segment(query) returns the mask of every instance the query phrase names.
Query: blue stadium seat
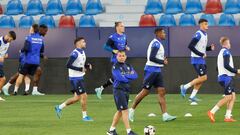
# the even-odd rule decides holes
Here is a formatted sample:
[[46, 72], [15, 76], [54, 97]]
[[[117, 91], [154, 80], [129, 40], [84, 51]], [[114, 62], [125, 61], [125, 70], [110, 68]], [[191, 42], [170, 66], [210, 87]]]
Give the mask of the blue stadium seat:
[[160, 0], [148, 0], [147, 4], [145, 8], [145, 12], [143, 13], [148, 14], [157, 14], [163, 12], [163, 9], [162, 4]]
[[27, 29], [31, 27], [34, 23], [34, 20], [32, 16], [22, 16], [19, 21], [19, 28], [27, 28]]
[[185, 13], [192, 14], [201, 13], [203, 9], [202, 10], [202, 6], [200, 0], [187, 0], [186, 6], [186, 10]]
[[62, 5], [60, 0], [49, 0], [47, 4], [46, 11], [46, 15], [56, 15], [64, 13], [63, 12], [63, 10]]
[[219, 26], [235, 26], [236, 25], [234, 17], [232, 14], [222, 14], [220, 17], [219, 22]]
[[85, 15], [81, 16], [79, 23], [79, 27], [96, 27], [96, 24], [93, 16], [91, 15]]
[[48, 28], [55, 28], [56, 26], [55, 27], [55, 22], [52, 16], [41, 16], [40, 20], [39, 21], [39, 25], [44, 24], [48, 26]]
[[229, 14], [233, 14], [240, 13], [240, 0], [227, 0], [226, 5], [225, 3], [225, 8], [224, 13]]
[[8, 15], [16, 15], [24, 13], [23, 12], [23, 8], [22, 4], [20, 0], [9, 0], [8, 5], [7, 3], [5, 14]]
[[174, 14], [181, 13], [183, 9], [182, 8], [181, 1], [179, 0], [168, 0], [166, 4], [166, 9], [165, 13], [168, 14]]
[[14, 20], [12, 16], [3, 16], [1, 17], [0, 18], [0, 28], [15, 28], [15, 24]]
[[182, 14], [179, 21], [179, 25], [182, 26], [195, 26], [196, 24], [196, 22], [193, 15], [191, 14]]
[[176, 22], [174, 16], [170, 14], [165, 14], [161, 16], [159, 22], [159, 26], [176, 26]]
[[216, 24], [216, 20], [215, 20], [213, 15], [211, 14], [204, 14], [202, 15], [201, 15], [200, 19], [204, 19], [208, 20], [208, 25], [211, 26], [215, 26]]
[[27, 5], [27, 9], [25, 14], [28, 15], [38, 15], [43, 13], [43, 8], [41, 0], [30, 0]]
[[95, 15], [100, 13], [103, 12], [103, 7], [100, 0], [88, 0], [87, 4], [86, 5], [86, 10], [85, 14], [90, 15]]
[[76, 15], [82, 13], [83, 9], [82, 10], [82, 5], [80, 1], [81, 0], [68, 0], [66, 8], [66, 10], [65, 14], [68, 15]]

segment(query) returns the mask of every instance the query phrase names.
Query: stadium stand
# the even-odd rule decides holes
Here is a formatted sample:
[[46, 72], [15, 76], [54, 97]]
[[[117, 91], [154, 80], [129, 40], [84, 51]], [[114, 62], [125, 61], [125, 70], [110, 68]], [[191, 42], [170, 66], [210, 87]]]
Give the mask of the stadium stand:
[[156, 14], [164, 12], [163, 11], [163, 9], [162, 4], [160, 0], [148, 0], [147, 3], [146, 7], [145, 8], [145, 12], [143, 13], [148, 14]]
[[27, 15], [31, 15], [29, 16], [33, 15], [37, 15], [42, 14], [44, 10], [43, 9], [42, 3], [41, 0], [30, 0], [27, 5], [27, 9], [25, 14]]
[[16, 27], [15, 24], [14, 20], [12, 16], [1, 16], [0, 19], [0, 28], [15, 28]]
[[144, 26], [157, 26], [154, 16], [150, 14], [146, 15], [142, 15], [140, 19], [139, 26], [143, 27]]
[[80, 0], [68, 0], [65, 13], [67, 15], [75, 15], [79, 14], [83, 12], [82, 4], [81, 4]]
[[62, 28], [74, 28], [75, 26], [75, 21], [73, 17], [74, 16], [61, 16], [60, 20], [59, 21], [59, 27]]
[[81, 16], [79, 23], [79, 27], [96, 27], [96, 24], [93, 16], [91, 15], [85, 15]]
[[22, 16], [19, 21], [19, 28], [29, 28], [33, 25], [31, 24], [34, 24], [34, 20], [32, 16]]

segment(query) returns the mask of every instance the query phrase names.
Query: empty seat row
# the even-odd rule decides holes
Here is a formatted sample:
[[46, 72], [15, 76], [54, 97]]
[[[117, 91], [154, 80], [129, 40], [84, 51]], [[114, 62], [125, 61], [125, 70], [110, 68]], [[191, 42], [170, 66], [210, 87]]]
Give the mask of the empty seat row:
[[[66, 16], [64, 15], [60, 17], [59, 23], [59, 27], [62, 28], [72, 28], [76, 27], [75, 21], [73, 17], [74, 16]], [[91, 15], [84, 15], [80, 17], [79, 25], [77, 26], [82, 27], [96, 27], [96, 24], [93, 16]], [[16, 26], [15, 22], [12, 16], [3, 16], [1, 17], [0, 18], [0, 28], [15, 28]], [[37, 23], [33, 20], [35, 19], [31, 16], [22, 16], [19, 21], [19, 27], [22, 28], [29, 28], [33, 25], [31, 24]], [[40, 24], [44, 24], [48, 26], [50, 28], [54, 28], [56, 27], [54, 18], [51, 16], [41, 16], [39, 21], [38, 23]]]
[[[218, 24], [218, 26], [235, 26], [237, 25], [233, 15], [231, 14], [222, 14], [220, 17]], [[179, 26], [196, 26], [197, 24], [193, 15], [191, 14], [182, 14], [180, 17], [179, 22]], [[164, 14], [160, 17], [158, 26], [175, 26], [177, 25], [175, 19], [173, 15], [169, 14]], [[157, 26], [157, 24], [153, 15], [147, 14], [149, 15], [142, 15], [140, 19], [139, 26]], [[209, 27], [210, 26], [215, 26], [217, 25], [216, 20], [215, 20], [213, 15], [211, 14], [204, 14], [199, 18], [202, 18], [208, 20]]]
[[[44, 9], [41, 0], [29, 0], [25, 14], [28, 15], [35, 15], [42, 14], [44, 13]], [[20, 0], [10, 0], [6, 6], [5, 14], [8, 15], [14, 15], [23, 14], [24, 12], [22, 4]], [[45, 14], [48, 15], [55, 15], [62, 14], [63, 12], [63, 8], [60, 0], [49, 0], [47, 4]], [[67, 15], [74, 15], [78, 14], [83, 13], [83, 9], [80, 0], [68, 0], [65, 13]], [[103, 7], [100, 0], [88, 0], [87, 4], [86, 5], [86, 10], [85, 14], [90, 15], [94, 15], [103, 12]]]
[[[163, 12], [163, 8], [162, 4], [160, 0], [148, 0], [147, 3], [147, 5], [145, 7], [145, 14], [156, 14], [161, 13]], [[204, 13], [205, 12], [207, 14], [212, 14], [221, 13], [223, 10], [222, 5], [220, 0], [207, 0], [207, 1]], [[168, 14], [173, 14], [182, 13], [183, 11], [182, 5], [180, 0], [168, 0], [166, 4], [166, 8], [165, 13]], [[202, 5], [200, 0], [187, 0], [185, 13], [192, 14], [194, 14], [203, 12], [203, 10]], [[231, 14], [240, 13], [240, 0], [227, 0], [225, 7], [224, 13], [229, 14]]]

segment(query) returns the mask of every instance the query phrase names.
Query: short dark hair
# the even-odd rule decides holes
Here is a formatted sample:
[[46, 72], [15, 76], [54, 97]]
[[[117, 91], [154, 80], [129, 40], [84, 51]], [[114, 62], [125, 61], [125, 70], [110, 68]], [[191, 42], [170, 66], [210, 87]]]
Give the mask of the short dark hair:
[[75, 46], [77, 42], [85, 39], [83, 38], [85, 37], [78, 37], [74, 40], [74, 44]]
[[14, 41], [16, 38], [16, 33], [13, 31], [9, 31], [8, 33], [13, 39]]
[[198, 22], [198, 24], [200, 24], [204, 22], [208, 22], [208, 20], [204, 19], [200, 19]]
[[48, 28], [47, 25], [43, 24], [42, 24], [38, 27], [40, 28], [47, 29]]
[[39, 25], [37, 24], [33, 24], [32, 26], [34, 33], [38, 33], [39, 31]]
[[119, 27], [119, 24], [123, 23], [120, 21], [117, 22], [115, 22], [115, 29], [118, 25]]
[[155, 35], [156, 34], [159, 32], [163, 31], [165, 29], [161, 28], [156, 28], [154, 31]]

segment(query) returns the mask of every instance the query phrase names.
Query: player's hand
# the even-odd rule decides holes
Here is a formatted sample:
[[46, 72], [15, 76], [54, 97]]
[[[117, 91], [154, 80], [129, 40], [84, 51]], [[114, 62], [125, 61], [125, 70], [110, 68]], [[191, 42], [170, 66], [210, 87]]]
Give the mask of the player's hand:
[[164, 61], [164, 65], [167, 65], [168, 63], [168, 61], [166, 57], [165, 57]]
[[46, 56], [43, 57], [44, 60], [48, 60], [48, 57]]
[[84, 67], [82, 72], [86, 72], [88, 70], [85, 68]]
[[134, 74], [136, 72], [132, 71], [131, 70], [130, 74]]
[[126, 46], [125, 50], [126, 48], [126, 51], [130, 51], [130, 47]]
[[92, 70], [92, 66], [89, 62], [88, 64], [89, 66], [89, 70]]
[[239, 68], [237, 74], [240, 74], [240, 70]]
[[2, 57], [0, 57], [0, 62], [3, 63], [4, 62], [4, 58]]
[[5, 54], [4, 58], [6, 58], [4, 59], [8, 58], [8, 54]]
[[206, 52], [203, 57], [204, 58], [206, 58], [207, 57]]
[[117, 52], [119, 51], [114, 49], [113, 52], [115, 54], [119, 53]]
[[211, 50], [215, 50], [215, 44], [211, 44]]

